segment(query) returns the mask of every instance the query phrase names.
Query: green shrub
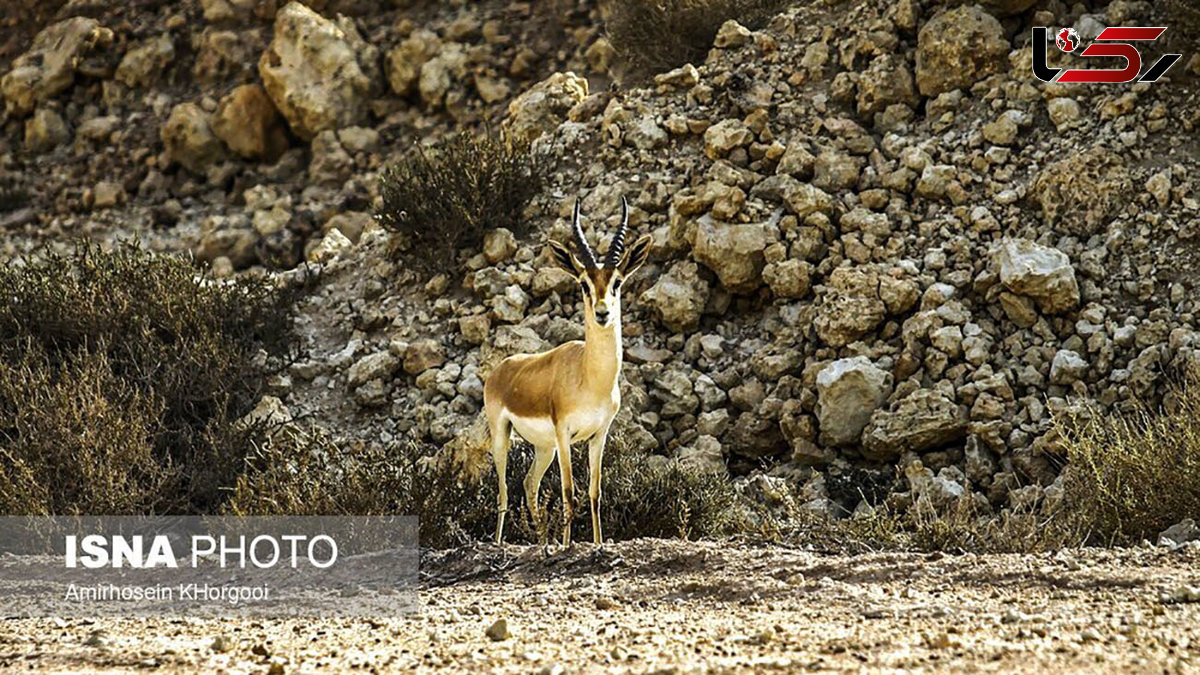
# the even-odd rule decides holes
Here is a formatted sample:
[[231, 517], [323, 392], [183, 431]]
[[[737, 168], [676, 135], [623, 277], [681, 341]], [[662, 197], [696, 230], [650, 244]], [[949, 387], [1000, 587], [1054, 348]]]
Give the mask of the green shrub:
[[638, 76], [662, 72], [689, 63], [698, 65], [704, 61], [722, 24], [730, 18], [755, 29], [786, 6], [785, 0], [609, 0], [605, 8], [607, 30], [610, 42], [623, 62]]
[[520, 237], [526, 232], [528, 225], [524, 217], [525, 206], [541, 191], [545, 171], [527, 149], [504, 136], [490, 133], [478, 137], [465, 132], [453, 135], [429, 148], [418, 147], [383, 173], [380, 186], [382, 205], [377, 216], [384, 229], [404, 235], [396, 253], [412, 266], [424, 272], [439, 272], [454, 268], [459, 249], [479, 250], [486, 230], [503, 227]]
[[0, 457], [0, 512], [12, 514], [133, 513], [203, 513], [216, 511], [260, 430], [235, 424], [259, 401], [268, 375], [291, 355], [291, 297], [257, 281], [215, 282], [199, 274], [185, 258], [154, 255], [134, 245], [120, 245], [110, 253], [84, 244], [68, 255], [51, 255], [23, 266], [11, 264], [0, 270]]
[[1169, 411], [1138, 410], [1120, 415], [1105, 414], [1097, 410], [1089, 410], [1075, 418], [1058, 420], [1069, 463], [1065, 479], [1064, 516], [1093, 544], [1132, 544], [1144, 539], [1154, 540], [1160, 532], [1186, 518], [1200, 519], [1200, 378], [1193, 373], [1175, 395], [1176, 405]]

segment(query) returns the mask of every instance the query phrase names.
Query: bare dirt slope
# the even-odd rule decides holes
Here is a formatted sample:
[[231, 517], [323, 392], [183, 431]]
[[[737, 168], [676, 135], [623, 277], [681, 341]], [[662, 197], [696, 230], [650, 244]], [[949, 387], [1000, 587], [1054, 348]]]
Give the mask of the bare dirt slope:
[[[7, 620], [0, 623], [0, 670], [7, 672], [514, 672], [929, 672], [1190, 672], [1200, 658], [1200, 605], [1190, 587], [1200, 582], [1198, 549], [1084, 550], [1046, 556], [881, 554], [845, 556], [759, 545], [640, 540], [597, 548], [585, 544], [547, 556], [537, 548], [476, 546], [425, 556], [421, 615], [405, 619], [340, 621], [58, 620]], [[499, 618], [507, 619], [511, 637], [495, 642], [484, 633]]]

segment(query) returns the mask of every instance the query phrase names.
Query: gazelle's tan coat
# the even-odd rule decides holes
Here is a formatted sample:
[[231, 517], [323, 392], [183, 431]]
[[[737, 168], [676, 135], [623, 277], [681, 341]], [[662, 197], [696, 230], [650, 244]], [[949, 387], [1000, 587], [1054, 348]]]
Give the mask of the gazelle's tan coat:
[[557, 263], [575, 274], [584, 296], [585, 340], [568, 342], [544, 353], [515, 355], [504, 360], [489, 376], [485, 388], [485, 406], [492, 442], [492, 453], [500, 483], [496, 540], [501, 542], [508, 503], [505, 469], [513, 430], [535, 447], [534, 462], [524, 481], [527, 504], [535, 522], [543, 521], [538, 506], [538, 488], [547, 469], [557, 454], [561, 469], [564, 512], [563, 545], [570, 544], [570, 527], [576, 505], [570, 455], [571, 442], [589, 440], [589, 493], [595, 543], [603, 542], [600, 515], [600, 473], [606, 436], [620, 405], [619, 376], [622, 363], [620, 293], [623, 279], [644, 263], [649, 251], [650, 237], [640, 238], [626, 253], [623, 248], [628, 215], [623, 199], [623, 219], [603, 266], [597, 263], [582, 234], [577, 203], [573, 227], [582, 262], [561, 244], [550, 242]]

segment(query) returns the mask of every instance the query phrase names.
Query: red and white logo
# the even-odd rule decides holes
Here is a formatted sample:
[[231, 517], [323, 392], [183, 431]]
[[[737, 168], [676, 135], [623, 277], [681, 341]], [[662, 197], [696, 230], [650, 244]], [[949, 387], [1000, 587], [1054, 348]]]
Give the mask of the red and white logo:
[[1075, 52], [1078, 48], [1080, 43], [1080, 37], [1076, 29], [1069, 27], [1061, 30], [1056, 37], [1056, 42], [1059, 49], [1064, 52], [1071, 53]]
[[[1141, 54], [1132, 42], [1156, 42], [1166, 31], [1167, 27], [1106, 27], [1078, 56], [1086, 58], [1101, 57], [1118, 57], [1125, 60], [1124, 69], [1072, 69], [1050, 68], [1047, 64], [1047, 46], [1049, 31], [1048, 27], [1033, 27], [1033, 70], [1036, 77], [1044, 82], [1075, 83], [1107, 83], [1156, 82], [1183, 56], [1179, 54], [1167, 54], [1158, 59], [1145, 74], [1141, 74], [1143, 64]], [[1055, 34], [1055, 40], [1059, 50], [1074, 54], [1082, 42], [1075, 28], [1064, 28]]]

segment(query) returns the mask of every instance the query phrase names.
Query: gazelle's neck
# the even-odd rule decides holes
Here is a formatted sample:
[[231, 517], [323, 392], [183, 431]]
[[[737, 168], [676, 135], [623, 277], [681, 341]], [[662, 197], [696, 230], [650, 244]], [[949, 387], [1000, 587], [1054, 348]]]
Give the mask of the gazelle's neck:
[[618, 375], [622, 364], [621, 325], [619, 319], [615, 319], [609, 326], [603, 327], [588, 321], [585, 330], [585, 370], [588, 382], [594, 382], [606, 390], [610, 390]]

